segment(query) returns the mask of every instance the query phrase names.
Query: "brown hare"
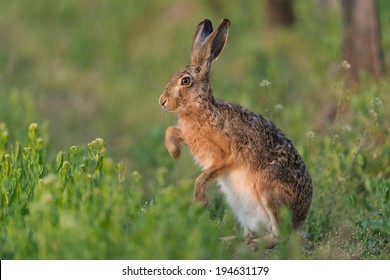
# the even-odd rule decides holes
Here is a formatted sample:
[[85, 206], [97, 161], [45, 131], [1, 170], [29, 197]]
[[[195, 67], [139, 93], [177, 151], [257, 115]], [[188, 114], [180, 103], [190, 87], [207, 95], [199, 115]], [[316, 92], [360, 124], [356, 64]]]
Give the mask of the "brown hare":
[[244, 235], [249, 244], [256, 244], [263, 239], [267, 247], [274, 247], [279, 235], [279, 211], [282, 206], [287, 206], [292, 212], [292, 227], [296, 229], [301, 226], [310, 207], [312, 195], [312, 182], [304, 163], [288, 137], [272, 123], [259, 114], [250, 111], [237, 104], [216, 99], [213, 95], [209, 74], [211, 65], [219, 56], [227, 41], [230, 21], [225, 18], [214, 32], [210, 19], [206, 19], [198, 24], [193, 38], [190, 59], [190, 65], [173, 75], [159, 99], [160, 105], [169, 112], [175, 113], [178, 117], [177, 125], [167, 128], [165, 138], [165, 145], [171, 156], [176, 159], [180, 156], [181, 144], [186, 145], [203, 171], [195, 181], [193, 201], [204, 205], [208, 204], [206, 188], [213, 180], [217, 181], [236, 217], [244, 229]]

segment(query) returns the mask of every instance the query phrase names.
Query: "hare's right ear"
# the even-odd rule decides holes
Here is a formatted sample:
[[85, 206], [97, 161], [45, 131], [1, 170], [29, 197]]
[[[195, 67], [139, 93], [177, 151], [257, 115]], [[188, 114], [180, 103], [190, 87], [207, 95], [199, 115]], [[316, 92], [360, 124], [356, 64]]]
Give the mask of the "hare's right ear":
[[212, 23], [209, 19], [205, 19], [199, 23], [195, 31], [193, 38], [191, 52], [191, 63], [192, 65], [196, 65], [198, 61], [199, 52], [202, 45], [205, 40], [213, 31]]
[[222, 51], [227, 42], [228, 34], [230, 26], [230, 21], [227, 19], [223, 19], [217, 29], [212, 32], [204, 41], [197, 52], [197, 56], [194, 60], [191, 56], [192, 62], [191, 60], [192, 64], [199, 66], [202, 70], [207, 73], [210, 69], [211, 64], [216, 60]]

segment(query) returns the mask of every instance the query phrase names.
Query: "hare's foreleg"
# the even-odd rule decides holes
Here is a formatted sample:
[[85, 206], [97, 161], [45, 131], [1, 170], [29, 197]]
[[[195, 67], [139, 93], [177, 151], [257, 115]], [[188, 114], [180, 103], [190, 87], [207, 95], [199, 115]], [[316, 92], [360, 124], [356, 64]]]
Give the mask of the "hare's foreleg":
[[222, 175], [230, 166], [230, 164], [229, 164], [223, 163], [225, 164], [221, 164], [213, 166], [212, 166], [204, 170], [197, 178], [195, 182], [194, 189], [193, 201], [196, 203], [200, 203], [205, 206], [209, 205], [208, 204], [208, 200], [206, 190], [207, 186], [214, 180]]
[[183, 138], [182, 138], [180, 129], [174, 126], [171, 126], [167, 128], [165, 135], [165, 145], [167, 149], [171, 156], [175, 159], [179, 158], [181, 152], [181, 148], [180, 146], [183, 141]]

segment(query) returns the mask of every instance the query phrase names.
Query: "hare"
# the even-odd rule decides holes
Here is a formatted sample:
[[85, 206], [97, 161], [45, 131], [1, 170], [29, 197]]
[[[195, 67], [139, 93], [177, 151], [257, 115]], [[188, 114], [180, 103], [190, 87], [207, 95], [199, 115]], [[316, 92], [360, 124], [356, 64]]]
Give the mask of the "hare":
[[304, 163], [290, 139], [272, 123], [259, 114], [250, 111], [237, 104], [216, 99], [213, 95], [209, 74], [211, 65], [219, 56], [227, 41], [230, 22], [227, 18], [222, 20], [218, 28], [214, 31], [210, 20], [206, 19], [198, 24], [193, 37], [190, 59], [190, 65], [173, 75], [159, 99], [159, 103], [164, 109], [177, 115], [178, 119], [177, 125], [168, 127], [165, 136], [165, 146], [174, 160], [179, 158], [182, 144], [186, 145], [203, 171], [195, 180], [193, 199], [195, 203], [208, 204], [206, 188], [213, 180], [217, 181], [239, 223], [244, 228], [244, 235], [249, 245], [264, 241], [267, 247], [271, 248], [276, 244], [279, 234], [279, 211], [282, 206], [286, 206], [292, 211], [292, 228], [297, 229], [302, 225], [311, 203], [312, 193], [312, 182]]

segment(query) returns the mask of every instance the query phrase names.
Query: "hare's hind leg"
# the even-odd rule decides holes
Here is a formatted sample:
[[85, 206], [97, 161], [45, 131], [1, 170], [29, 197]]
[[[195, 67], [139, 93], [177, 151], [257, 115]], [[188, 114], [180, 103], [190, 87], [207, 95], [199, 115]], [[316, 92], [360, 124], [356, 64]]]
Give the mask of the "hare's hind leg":
[[262, 195], [261, 200], [262, 202], [266, 212], [268, 214], [271, 224], [271, 232], [269, 238], [277, 240], [279, 236], [279, 219], [278, 210], [275, 206], [275, 204], [273, 200], [272, 199], [268, 199]]
[[181, 151], [181, 150], [180, 146], [183, 141], [183, 138], [182, 138], [180, 129], [174, 126], [171, 126], [167, 128], [165, 135], [165, 145], [167, 149], [171, 156], [175, 159], [179, 158]]
[[279, 237], [278, 214], [277, 210], [274, 206], [272, 200], [267, 200], [263, 195], [260, 199], [262, 204], [269, 219], [271, 226], [271, 231], [265, 235], [260, 237], [256, 233], [252, 231], [247, 228], [244, 228], [244, 236], [248, 244], [251, 248], [256, 249], [259, 243], [264, 244], [266, 249], [270, 249], [274, 247], [277, 243]]

